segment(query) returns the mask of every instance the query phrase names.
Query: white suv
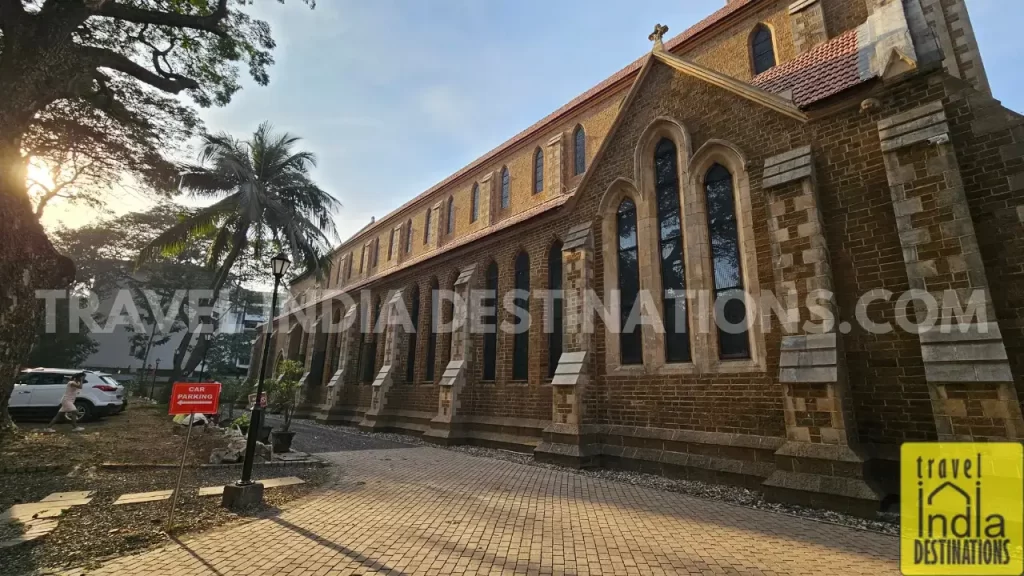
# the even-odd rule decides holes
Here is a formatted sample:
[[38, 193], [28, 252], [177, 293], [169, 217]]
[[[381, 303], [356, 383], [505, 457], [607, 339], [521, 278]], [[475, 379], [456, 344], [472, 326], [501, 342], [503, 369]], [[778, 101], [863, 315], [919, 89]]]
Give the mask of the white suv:
[[9, 405], [11, 413], [31, 413], [51, 415], [58, 409], [68, 381], [72, 375], [84, 372], [86, 376], [84, 384], [75, 402], [81, 421], [88, 421], [104, 415], [113, 414], [123, 411], [126, 407], [125, 388], [108, 374], [86, 370], [37, 368], [22, 371], [15, 383]]

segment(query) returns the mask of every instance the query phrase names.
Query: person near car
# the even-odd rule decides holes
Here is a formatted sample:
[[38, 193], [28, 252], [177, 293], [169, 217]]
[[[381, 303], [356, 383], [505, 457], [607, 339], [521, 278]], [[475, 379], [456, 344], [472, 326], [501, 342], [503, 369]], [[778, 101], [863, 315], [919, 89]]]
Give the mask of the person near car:
[[71, 421], [72, 427], [72, 432], [79, 432], [85, 430], [78, 423], [78, 410], [75, 405], [75, 401], [82, 388], [86, 376], [84, 372], [71, 376], [66, 386], [60, 405], [59, 411], [50, 422], [45, 432], [55, 432], [54, 426], [61, 419], [65, 417]]

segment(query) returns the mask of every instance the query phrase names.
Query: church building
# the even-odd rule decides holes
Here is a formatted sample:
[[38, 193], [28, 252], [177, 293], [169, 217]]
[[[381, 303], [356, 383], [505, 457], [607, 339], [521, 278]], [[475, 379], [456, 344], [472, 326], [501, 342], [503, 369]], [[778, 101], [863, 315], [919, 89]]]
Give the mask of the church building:
[[[729, 0], [721, 9], [674, 37], [660, 24], [650, 36], [652, 51], [361, 231], [333, 250], [329, 275], [302, 275], [292, 283], [292, 305], [272, 321], [271, 359], [300, 359], [305, 365], [302, 414], [327, 423], [408, 433], [439, 444], [478, 444], [531, 453], [536, 460], [578, 467], [610, 467], [750, 487], [772, 500], [834, 509], [869, 517], [897, 499], [901, 442], [1024, 440], [1024, 118], [993, 100], [965, 0]], [[478, 330], [524, 321], [501, 303], [515, 289], [515, 302], [530, 314], [528, 331]], [[929, 303], [952, 304], [952, 330], [933, 319]], [[259, 366], [265, 335], [254, 344], [252, 366]], [[699, 301], [676, 297], [685, 293], [710, 294]], [[391, 322], [406, 311], [412, 324]]]

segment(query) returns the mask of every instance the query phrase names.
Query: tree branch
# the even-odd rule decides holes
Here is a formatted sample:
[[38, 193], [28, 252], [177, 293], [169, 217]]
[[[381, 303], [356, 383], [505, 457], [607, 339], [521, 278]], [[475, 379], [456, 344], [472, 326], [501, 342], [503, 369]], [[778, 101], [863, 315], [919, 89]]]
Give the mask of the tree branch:
[[123, 55], [105, 48], [91, 47], [81, 47], [80, 51], [88, 62], [98, 67], [109, 68], [130, 75], [138, 80], [169, 93], [176, 94], [185, 89], [196, 89], [200, 86], [195, 80], [176, 74], [169, 74], [165, 76], [149, 70]]
[[[189, 28], [213, 33], [223, 37], [228, 35], [218, 24], [227, 16], [227, 0], [218, 0], [217, 8], [210, 15], [202, 16], [187, 15], [151, 10], [124, 5], [112, 0], [95, 0], [87, 3], [92, 14], [142, 24], [149, 24], [179, 28]], [[0, 0], [5, 2], [10, 0]]]

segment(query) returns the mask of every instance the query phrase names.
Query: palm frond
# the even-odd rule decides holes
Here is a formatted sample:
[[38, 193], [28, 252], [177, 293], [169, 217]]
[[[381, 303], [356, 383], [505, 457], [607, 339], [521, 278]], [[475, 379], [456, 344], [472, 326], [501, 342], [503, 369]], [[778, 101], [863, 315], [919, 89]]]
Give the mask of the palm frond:
[[235, 202], [235, 197], [228, 197], [221, 201], [185, 217], [173, 226], [166, 230], [141, 249], [136, 259], [136, 268], [159, 255], [170, 256], [178, 254], [187, 244], [190, 239], [213, 230], [217, 223], [227, 216]]

